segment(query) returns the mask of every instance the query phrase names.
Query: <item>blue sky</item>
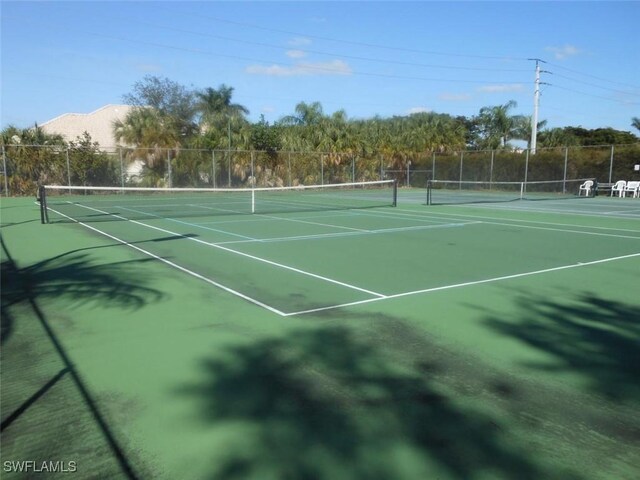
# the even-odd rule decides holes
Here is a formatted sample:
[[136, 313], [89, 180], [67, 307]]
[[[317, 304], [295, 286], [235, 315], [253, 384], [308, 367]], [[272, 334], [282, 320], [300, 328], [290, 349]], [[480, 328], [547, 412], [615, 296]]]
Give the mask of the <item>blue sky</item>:
[[587, 128], [610, 127], [632, 132], [631, 117], [640, 117], [640, 60], [637, 27], [640, 22], [640, 2], [205, 2], [1, 2], [2, 127], [12, 124], [24, 128], [68, 112], [88, 113], [106, 104], [122, 103], [122, 96], [147, 74], [165, 77], [192, 88], [218, 87], [222, 83], [234, 87], [234, 101], [247, 107], [254, 122], [262, 113], [269, 122], [293, 113], [297, 103], [319, 101], [327, 114], [343, 108], [351, 118], [385, 117], [423, 111], [473, 116], [483, 107], [517, 101], [516, 114], [532, 115], [535, 63], [528, 58], [544, 59], [540, 103], [540, 120], [548, 120], [548, 127], [579, 126]]

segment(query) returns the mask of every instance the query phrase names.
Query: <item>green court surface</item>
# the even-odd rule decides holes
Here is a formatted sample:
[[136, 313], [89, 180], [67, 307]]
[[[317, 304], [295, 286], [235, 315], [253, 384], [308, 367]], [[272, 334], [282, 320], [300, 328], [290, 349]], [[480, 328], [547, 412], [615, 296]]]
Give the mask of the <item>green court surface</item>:
[[[239, 214], [218, 211], [188, 212], [191, 201], [166, 209], [145, 210], [145, 204], [84, 205], [93, 213], [74, 223], [56, 202], [50, 202], [50, 224], [41, 224], [39, 206], [30, 198], [2, 198], [2, 478], [13, 478], [312, 479], [634, 479], [640, 477], [640, 199], [594, 198], [425, 206], [425, 191], [400, 189], [397, 206]], [[74, 473], [33, 472], [44, 464], [48, 469], [73, 467]]]

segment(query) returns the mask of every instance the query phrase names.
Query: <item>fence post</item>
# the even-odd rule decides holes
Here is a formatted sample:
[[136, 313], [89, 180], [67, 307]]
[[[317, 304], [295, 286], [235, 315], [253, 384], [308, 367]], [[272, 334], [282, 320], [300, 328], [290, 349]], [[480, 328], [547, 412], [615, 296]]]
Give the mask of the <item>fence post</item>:
[[614, 145], [611, 146], [610, 164], [609, 173], [609, 177], [608, 182], [611, 183], [612, 183], [612, 174], [614, 158]]
[[255, 169], [254, 165], [255, 161], [255, 151], [251, 150], [250, 154], [251, 162], [251, 179], [250, 183], [252, 188], [255, 188], [256, 184], [255, 173]]
[[[68, 186], [71, 186], [71, 181], [70, 162], [69, 153], [69, 149], [67, 146], [66, 153], [66, 160], [67, 174]], [[71, 192], [72, 191], [68, 192], [71, 193]]]
[[526, 152], [525, 163], [524, 182], [524, 191], [526, 194], [526, 188], [528, 177], [528, 173], [529, 157], [531, 149], [527, 149]]
[[489, 187], [490, 191], [492, 189], [493, 175], [494, 166], [495, 150], [491, 150], [490, 172]]
[[384, 174], [383, 159], [383, 155], [381, 154], [379, 155], [380, 159], [380, 180], [384, 180]]
[[352, 183], [354, 183], [356, 182], [355, 173], [355, 157], [352, 157]]
[[230, 189], [231, 185], [231, 151], [230, 149], [226, 152], [228, 152], [227, 156], [228, 170], [228, 186]]
[[172, 173], [171, 164], [170, 151], [171, 150], [167, 149], [167, 165], [168, 183], [168, 187], [171, 188], [172, 186]]
[[291, 151], [288, 151], [287, 159], [288, 161], [288, 186], [291, 187], [292, 183], [291, 161]]
[[435, 151], [433, 151], [432, 154], [432, 172], [431, 177], [434, 181], [436, 179], [435, 172], [436, 162], [436, 158]]
[[216, 177], [215, 158], [215, 150], [213, 150], [211, 151], [212, 155], [212, 184], [213, 188], [216, 188]]
[[118, 147], [119, 159], [120, 163], [121, 175], [121, 187], [124, 188], [125, 184], [125, 175], [123, 157], [122, 147]]
[[6, 146], [2, 145], [2, 150], [3, 170], [4, 184], [5, 196], [9, 196], [8, 184], [8, 180], [7, 175], [8, 177], [7, 167], [6, 156], [5, 147]]
[[567, 178], [568, 158], [568, 147], [565, 147], [564, 163], [563, 182], [563, 194], [566, 194], [566, 182]]
[[322, 154], [320, 154], [321, 175], [321, 185], [324, 185], [324, 155]]
[[460, 154], [460, 162], [459, 181], [459, 189], [462, 189], [462, 185], [463, 167], [463, 163], [464, 151], [461, 151]]

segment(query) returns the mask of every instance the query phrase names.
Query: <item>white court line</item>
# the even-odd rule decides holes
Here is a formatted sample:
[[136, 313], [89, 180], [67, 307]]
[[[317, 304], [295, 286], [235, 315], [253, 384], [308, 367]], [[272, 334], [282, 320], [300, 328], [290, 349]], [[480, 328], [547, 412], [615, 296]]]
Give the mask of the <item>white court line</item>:
[[249, 241], [260, 241], [260, 239], [230, 232], [227, 231], [188, 222], [186, 222], [176, 219], [162, 216], [150, 213], [121, 206], [115, 206], [117, 208], [140, 214], [154, 217], [160, 219], [164, 220], [168, 220], [185, 225], [195, 227], [228, 235], [230, 236], [239, 237]]
[[[228, 220], [223, 219], [201, 222], [197, 223], [197, 225], [207, 225], [211, 224], [218, 225], [233, 223], [269, 222], [273, 219], [284, 219], [274, 214], [272, 214], [267, 217], [265, 214], [256, 213], [251, 215], [245, 214], [241, 215], [245, 218]], [[325, 213], [321, 215], [316, 215], [301, 217], [291, 217], [292, 219], [301, 220], [309, 218], [336, 218], [354, 215], [349, 211], [341, 210], [343, 211], [336, 211], [329, 214]], [[301, 213], [299, 212], [281, 212], [285, 215], [289, 215], [293, 213]]]
[[318, 222], [293, 218], [279, 217], [271, 215], [259, 214], [271, 219], [281, 220], [312, 225], [329, 227], [333, 228], [344, 229], [357, 232], [366, 233], [370, 232], [370, 230], [344, 226], [339, 225], [329, 224]]
[[[482, 222], [478, 221], [476, 222], [450, 223], [446, 224], [428, 225], [421, 225], [406, 227], [396, 227], [387, 229], [367, 230], [352, 232], [338, 232], [322, 234], [314, 234], [298, 236], [278, 237], [262, 239], [256, 241], [263, 243], [282, 242], [302, 240], [312, 240], [329, 238], [382, 234], [392, 232], [412, 231], [445, 228], [453, 228]], [[221, 245], [245, 243], [251, 243], [253, 240], [232, 240], [216, 243], [216, 245]]]
[[[48, 206], [49, 209], [66, 218], [85, 227], [125, 245], [181, 271], [263, 308], [284, 317], [314, 313], [390, 299], [457, 288], [541, 274], [568, 269], [582, 267], [640, 256], [638, 253], [586, 262], [580, 262], [568, 265], [510, 275], [490, 278], [486, 279], [418, 290], [390, 295], [385, 295], [369, 292], [377, 298], [368, 299], [295, 312], [286, 313], [248, 296], [195, 272], [181, 266], [130, 243], [70, 217]], [[296, 271], [297, 269], [277, 264], [273, 262], [212, 244], [163, 229], [132, 220], [87, 206], [85, 208], [103, 213], [150, 228], [191, 240], [262, 261]], [[346, 286], [350, 285], [334, 282]], [[299, 273], [310, 273], [299, 271]], [[319, 277], [313, 274], [309, 275]]]
[[[430, 212], [424, 215], [442, 215], [445, 219], [448, 216], [483, 219], [481, 223], [491, 225], [510, 226], [518, 228], [522, 228], [537, 229], [587, 235], [604, 236], [619, 238], [640, 239], [640, 236], [621, 235], [610, 233], [590, 232], [588, 231], [536, 226], [530, 225], [522, 225], [522, 223], [528, 223], [546, 225], [552, 225], [590, 229], [621, 231], [640, 233], [640, 230], [614, 228], [608, 227], [600, 227], [560, 223], [513, 219], [505, 219], [493, 217], [448, 213]], [[423, 215], [410, 210], [401, 210], [409, 213], [404, 213], [401, 215], [421, 218]]]
[[[479, 209], [491, 209], [515, 212], [527, 212], [549, 214], [586, 216], [591, 217], [604, 217], [629, 218], [629, 212], [634, 210], [628, 210], [613, 212], [585, 212], [584, 210], [570, 209], [557, 210], [523, 207], [512, 207], [507, 205], [493, 204], [486, 204], [482, 205], [478, 204], [454, 204], [446, 206], [456, 208], [467, 207]], [[603, 206], [605, 204], [599, 204]]]
[[251, 303], [284, 317], [288, 314], [237, 291], [211, 279], [179, 265], [119, 238], [68, 216], [48, 206], [47, 208], [68, 219], [98, 233], [151, 257], [181, 271], [189, 275], [204, 281], [233, 295], [241, 298]]
[[140, 225], [147, 228], [153, 229], [205, 245], [245, 257], [254, 260], [304, 275], [324, 281], [369, 294], [378, 297], [384, 297], [384, 295], [373, 291], [362, 288], [343, 282], [296, 268], [242, 252], [196, 238], [187, 236], [182, 234], [134, 220], [114, 214], [110, 214], [95, 208], [79, 204], [76, 205], [128, 221], [132, 223]]
[[640, 256], [640, 253], [626, 255], [587, 262], [580, 262], [573, 264], [522, 273], [490, 278], [486, 279], [436, 287], [384, 296], [383, 298], [376, 298], [363, 300], [300, 311], [296, 312], [287, 313], [283, 316], [293, 316], [320, 312], [370, 303], [378, 301], [391, 299], [420, 294], [471, 286], [536, 275], [557, 271], [588, 266], [603, 263], [626, 259]]
[[[285, 220], [300, 223], [331, 227], [347, 229], [349, 232], [334, 232], [323, 234], [316, 234], [269, 238], [256, 238], [233, 233], [227, 231], [204, 226], [200, 224], [187, 222], [146, 212], [128, 208], [123, 206], [118, 206], [118, 208], [140, 214], [171, 221], [190, 226], [242, 238], [244, 240], [231, 240], [219, 242], [210, 242], [216, 245], [225, 245], [245, 243], [269, 243], [341, 237], [346, 236], [363, 235], [418, 230], [440, 228], [446, 228], [459, 227], [470, 224], [483, 223], [479, 221], [473, 221], [432, 225], [422, 225], [406, 227], [397, 227], [386, 229], [379, 229], [371, 230], [361, 229], [317, 222], [307, 221], [300, 219], [291, 219], [263, 214], [256, 214], [271, 220]], [[388, 219], [388, 217], [379, 216], [378, 218], [383, 218]], [[351, 216], [357, 216], [357, 214], [352, 213]]]

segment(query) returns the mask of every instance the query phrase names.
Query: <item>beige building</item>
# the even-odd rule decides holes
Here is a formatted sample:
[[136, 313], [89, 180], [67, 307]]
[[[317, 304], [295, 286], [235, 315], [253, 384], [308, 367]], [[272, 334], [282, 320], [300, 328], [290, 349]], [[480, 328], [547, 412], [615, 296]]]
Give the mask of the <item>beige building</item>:
[[113, 125], [114, 121], [119, 120], [123, 121], [132, 107], [128, 105], [112, 105], [110, 104], [102, 107], [90, 113], [66, 113], [44, 123], [41, 126], [45, 132], [51, 134], [55, 133], [63, 135], [66, 141], [74, 141], [86, 131], [90, 134], [92, 141], [99, 143], [101, 149], [109, 149], [117, 146], [118, 144], [113, 135]]

